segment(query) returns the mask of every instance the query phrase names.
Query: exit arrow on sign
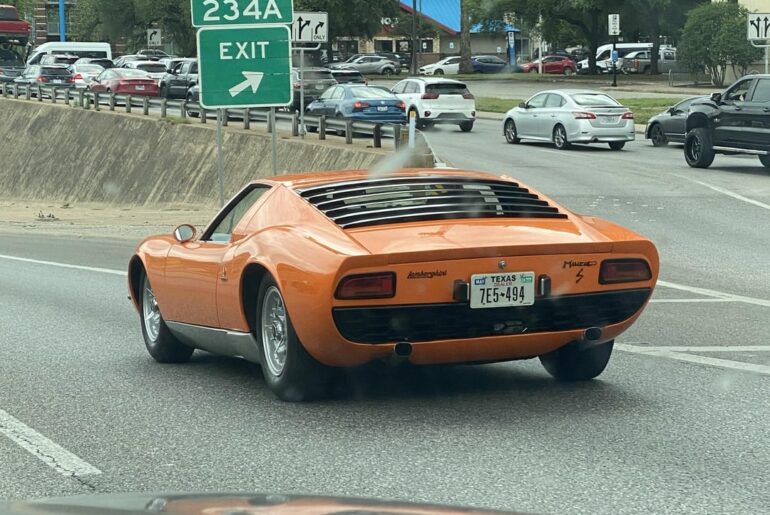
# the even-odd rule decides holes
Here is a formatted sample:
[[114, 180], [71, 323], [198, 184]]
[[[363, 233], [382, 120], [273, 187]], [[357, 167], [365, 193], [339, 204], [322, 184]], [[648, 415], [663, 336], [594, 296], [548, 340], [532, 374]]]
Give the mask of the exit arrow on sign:
[[243, 75], [246, 80], [233, 87], [229, 91], [231, 96], [234, 97], [246, 90], [250, 87], [252, 89], [252, 93], [256, 94], [264, 76], [264, 73], [258, 72], [245, 72], [244, 70]]

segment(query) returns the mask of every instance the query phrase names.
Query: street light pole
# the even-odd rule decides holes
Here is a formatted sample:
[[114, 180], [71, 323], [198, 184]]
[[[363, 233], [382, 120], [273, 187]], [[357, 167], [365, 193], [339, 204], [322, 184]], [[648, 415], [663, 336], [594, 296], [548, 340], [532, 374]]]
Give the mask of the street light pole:
[[417, 9], [417, 0], [413, 0], [412, 32], [412, 48], [411, 71], [411, 75], [417, 75]]
[[59, 0], [59, 25], [60, 41], [65, 43], [66, 39], [65, 6], [65, 0]]

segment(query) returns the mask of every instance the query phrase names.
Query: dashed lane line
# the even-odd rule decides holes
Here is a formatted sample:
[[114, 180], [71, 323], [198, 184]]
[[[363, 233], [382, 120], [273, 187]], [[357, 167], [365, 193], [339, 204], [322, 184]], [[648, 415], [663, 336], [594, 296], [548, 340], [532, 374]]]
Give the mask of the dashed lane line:
[[770, 307], [770, 300], [741, 296], [704, 288], [694, 287], [666, 281], [658, 280], [657, 285], [662, 287], [684, 291], [689, 293], [696, 294], [718, 299], [738, 302], [765, 307]]
[[697, 184], [740, 201], [768, 210], [770, 210], [770, 205], [764, 203], [741, 195], [730, 190], [714, 185], [695, 179], [681, 175], [676, 176]]
[[69, 264], [49, 261], [32, 259], [6, 255], [0, 255], [0, 259], [35, 264], [71, 269], [84, 271], [95, 272], [105, 274], [124, 276], [127, 276], [127, 272], [117, 270]]
[[65, 476], [76, 477], [101, 474], [102, 471], [57, 444], [23, 423], [0, 408], [0, 432], [15, 443], [43, 462], [58, 473]]

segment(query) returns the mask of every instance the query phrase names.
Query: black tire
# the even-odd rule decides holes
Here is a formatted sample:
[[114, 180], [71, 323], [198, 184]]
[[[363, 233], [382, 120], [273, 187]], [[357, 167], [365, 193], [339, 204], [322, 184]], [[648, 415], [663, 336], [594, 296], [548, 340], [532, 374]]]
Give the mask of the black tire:
[[565, 382], [576, 381], [585, 381], [593, 379], [601, 374], [605, 369], [611, 356], [614, 344], [613, 340], [594, 346], [582, 349], [578, 343], [571, 343], [551, 353], [539, 357], [541, 363], [548, 373], [557, 380]]
[[307, 125], [306, 123], [306, 128], [307, 132], [311, 133], [315, 133], [318, 131], [318, 127], [317, 126]]
[[[197, 118], [198, 118], [200, 114], [199, 111], [194, 111], [192, 110], [188, 107], [186, 107], [186, 113], [188, 117]], [[193, 102], [192, 96], [188, 96], [186, 101], [188, 106], [189, 106], [189, 104]]]
[[760, 155], [759, 158], [763, 166], [767, 168], [770, 168], [770, 155]]
[[[302, 402], [322, 398], [327, 395], [330, 381], [332, 377], [331, 368], [321, 364], [308, 354], [297, 336], [289, 315], [285, 308], [281, 292], [272, 276], [268, 275], [262, 281], [259, 288], [256, 318], [256, 337], [259, 342], [259, 348], [263, 375], [268, 386], [279, 399], [289, 402]], [[269, 300], [268, 295], [273, 296], [277, 293], [282, 304], [285, 321], [285, 355], [283, 364], [279, 371], [275, 370], [268, 359], [264, 341], [262, 328], [266, 326], [263, 311], [271, 309], [264, 304]]]
[[472, 121], [464, 121], [466, 122], [461, 122], [459, 126], [462, 132], [471, 132], [474, 126], [474, 122]]
[[612, 141], [614, 142], [609, 142], [609, 146], [611, 150], [615, 151], [619, 151], [623, 149], [625, 147], [626, 143], [627, 142], [621, 141]]
[[655, 123], [650, 129], [650, 138], [654, 147], [662, 147], [668, 145], [669, 142], [664, 132], [662, 127], [659, 123]]
[[386, 68], [382, 70], [382, 75], [386, 76], [390, 76], [394, 74], [395, 73], [393, 69], [389, 68]]
[[168, 88], [165, 84], [161, 84], [159, 88], [159, 97], [168, 99], [169, 97], [169, 93]]
[[568, 150], [571, 146], [570, 142], [569, 142], [567, 137], [566, 130], [563, 125], [559, 124], [554, 127], [553, 134], [553, 142], [556, 149], [561, 150]]
[[569, 76], [573, 75], [574, 72], [573, 71], [571, 68], [565, 68], [563, 72], [564, 75], [569, 77]]
[[434, 75], [441, 76], [445, 75], [444, 71], [441, 69], [437, 69], [436, 71], [435, 69]]
[[700, 127], [689, 131], [685, 139], [684, 152], [686, 161], [689, 166], [695, 168], [708, 168], [713, 162], [715, 155], [710, 133], [707, 128]]
[[[143, 336], [146, 348], [155, 361], [162, 363], [182, 363], [188, 361], [195, 350], [183, 344], [172, 335], [161, 315], [147, 275], [143, 272], [141, 280], [141, 294], [138, 299], [140, 306], [140, 319]], [[150, 329], [151, 324], [147, 321], [145, 311], [146, 293], [149, 288], [150, 301], [155, 305], [148, 308], [159, 320], [157, 331]]]
[[504, 125], [504, 134], [506, 141], [510, 144], [517, 144], [521, 141], [518, 135], [517, 129], [515, 123], [513, 119], [507, 119]]

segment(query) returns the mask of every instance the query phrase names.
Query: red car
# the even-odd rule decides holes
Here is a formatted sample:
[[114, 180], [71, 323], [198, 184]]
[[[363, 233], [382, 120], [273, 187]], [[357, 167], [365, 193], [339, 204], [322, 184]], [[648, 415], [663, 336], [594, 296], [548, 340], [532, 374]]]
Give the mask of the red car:
[[26, 45], [29, 39], [31, 31], [31, 26], [29, 22], [20, 19], [16, 7], [9, 5], [0, 5], [0, 39], [11, 42], [16, 42], [20, 45]]
[[[568, 76], [577, 73], [577, 67], [574, 61], [567, 57], [555, 55], [557, 56], [545, 56], [543, 59], [543, 72], [547, 74], [563, 74]], [[528, 73], [539, 73], [540, 60], [536, 60], [522, 65], [523, 72]]]
[[102, 92], [128, 95], [147, 96], [159, 96], [159, 88], [158, 81], [150, 77], [146, 71], [135, 69], [112, 68], [104, 71], [90, 83], [89, 90], [93, 92]]

